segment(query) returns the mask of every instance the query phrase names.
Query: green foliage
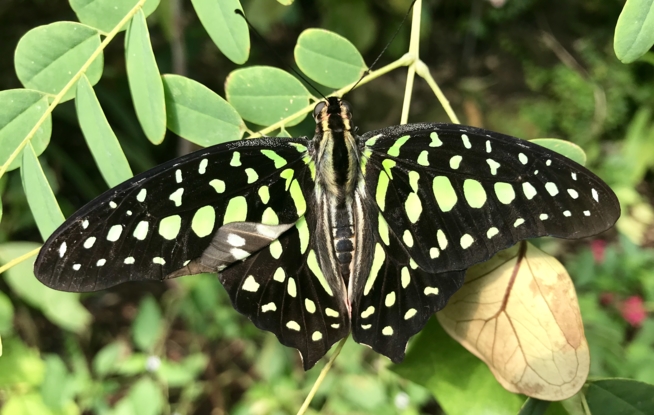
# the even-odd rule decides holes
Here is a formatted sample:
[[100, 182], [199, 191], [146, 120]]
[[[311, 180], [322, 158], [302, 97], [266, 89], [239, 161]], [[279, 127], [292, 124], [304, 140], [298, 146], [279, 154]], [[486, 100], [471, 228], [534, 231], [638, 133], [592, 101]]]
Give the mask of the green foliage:
[[654, 1], [650, 0], [627, 0], [618, 20], [615, 31], [614, 46], [616, 56], [624, 63], [631, 63], [646, 53], [654, 44]]

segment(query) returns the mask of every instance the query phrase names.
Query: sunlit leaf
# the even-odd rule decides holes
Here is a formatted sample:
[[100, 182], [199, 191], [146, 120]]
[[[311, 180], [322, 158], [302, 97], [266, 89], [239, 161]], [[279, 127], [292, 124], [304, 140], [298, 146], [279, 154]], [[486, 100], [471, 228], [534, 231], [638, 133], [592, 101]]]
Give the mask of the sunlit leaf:
[[343, 37], [333, 32], [321, 29], [306, 29], [299, 37], [294, 50], [295, 59], [298, 66], [307, 76], [317, 82], [328, 87], [340, 88], [357, 81], [366, 70], [366, 66], [362, 56], [353, 44]]
[[[25, 138], [48, 108], [48, 100], [46, 95], [40, 91], [21, 89], [0, 91], [0, 164], [4, 164], [13, 152]], [[51, 132], [51, 119], [49, 115], [31, 139], [31, 143], [37, 156], [43, 152], [49, 143]], [[23, 157], [19, 155], [11, 162], [8, 171], [19, 167]]]
[[115, 186], [132, 177], [132, 172], [116, 136], [108, 123], [101, 106], [87, 78], [83, 75], [77, 85], [77, 91], [75, 103], [80, 127], [95, 161], [106, 183], [111, 187]]
[[13, 327], [14, 309], [12, 302], [6, 294], [0, 291], [0, 334], [7, 334], [11, 332]]
[[154, 144], [160, 144], [164, 139], [166, 128], [166, 111], [163, 85], [152, 48], [144, 13], [140, 10], [131, 20], [126, 33], [125, 42], [126, 65], [129, 85], [137, 117], [146, 136]]
[[94, 356], [92, 364], [93, 370], [96, 375], [103, 377], [109, 374], [115, 373], [118, 368], [120, 363], [127, 357], [129, 350], [128, 346], [122, 341], [115, 341], [105, 346], [98, 352]]
[[586, 162], [587, 158], [583, 149], [574, 143], [564, 140], [552, 138], [541, 138], [530, 140], [532, 142], [556, 152], [574, 161], [583, 166]]
[[4, 355], [0, 360], [0, 388], [4, 389], [20, 387], [26, 388], [40, 385], [43, 380], [45, 372], [45, 366], [39, 355], [38, 349], [29, 347], [16, 338], [4, 338]]
[[151, 351], [159, 338], [163, 327], [161, 312], [157, 303], [152, 296], [146, 296], [141, 302], [139, 306], [139, 311], [133, 323], [132, 330], [132, 336], [137, 347], [144, 351]]
[[[54, 95], [58, 94], [99, 47], [101, 42], [100, 37], [96, 29], [79, 23], [71, 22], [56, 22], [51, 24], [34, 28], [27, 32], [18, 43], [14, 58], [14, 63], [17, 76], [25, 87]], [[98, 82], [102, 74], [103, 64], [103, 56], [101, 53], [91, 64], [85, 72], [90, 83], [94, 85]], [[64, 96], [62, 102], [74, 98], [75, 90], [74, 86], [68, 90]]]
[[[34, 261], [35, 257], [31, 257], [6, 271], [3, 275], [7, 283], [14, 293], [29, 305], [42, 311], [46, 318], [63, 329], [79, 333], [86, 329], [91, 320], [91, 316], [85, 308], [79, 303], [79, 294], [56, 291], [47, 287], [38, 281], [33, 273]], [[12, 242], [0, 245], [0, 263], [4, 264], [29, 252], [39, 247], [39, 244], [27, 242]]]
[[193, 6], [201, 22], [208, 33], [212, 40], [224, 55], [233, 62], [237, 64], [242, 64], [246, 62], [248, 58], [250, 49], [250, 44], [248, 28], [247, 24], [243, 17], [235, 13], [235, 10], [243, 10], [238, 0], [192, 0]]
[[191, 79], [182, 76], [169, 74], [163, 76], [166, 103], [167, 127], [176, 134], [194, 143], [204, 147], [239, 139], [244, 125], [238, 113], [228, 102], [205, 86]]
[[[300, 81], [287, 72], [277, 68], [262, 66], [255, 66], [233, 71], [227, 78], [225, 88], [227, 99], [243, 118], [256, 124], [265, 126], [273, 124], [301, 110], [309, 105], [310, 94]], [[296, 118], [287, 123], [286, 126], [296, 125], [304, 119], [305, 115]]]
[[654, 385], [627, 379], [603, 379], [590, 382], [586, 394], [586, 400], [590, 410], [593, 415], [613, 415], [617, 414], [634, 415], [650, 415], [654, 413]]
[[129, 392], [128, 397], [134, 409], [134, 413], [141, 415], [159, 415], [163, 407], [164, 400], [161, 389], [149, 378], [142, 378], [132, 386]]
[[624, 63], [629, 63], [634, 61], [647, 52], [648, 52], [654, 43], [654, 0], [627, 0], [617, 21], [614, 39], [614, 49], [617, 57]]
[[478, 414], [501, 415], [516, 415], [525, 399], [502, 388], [484, 363], [470, 353], [454, 340], [442, 329], [433, 317], [412, 342], [403, 362], [390, 368], [403, 377], [427, 388], [434, 396], [447, 415], [465, 415]]
[[31, 211], [33, 215], [40, 233], [44, 241], [64, 222], [64, 217], [31, 144], [28, 144], [23, 151], [21, 171], [22, 184]]
[[446, 331], [466, 348], [485, 362], [499, 381], [507, 390], [544, 400], [562, 400], [573, 396], [583, 385], [588, 375], [590, 358], [574, 286], [565, 269], [559, 262], [526, 242], [522, 242], [512, 248], [499, 253], [488, 262], [471, 267], [466, 274], [466, 281], [461, 289], [453, 295], [448, 304], [437, 316]]
[[[75, 12], [80, 22], [96, 28], [106, 33], [111, 31], [127, 14], [140, 0], [69, 0], [70, 6]], [[142, 7], [145, 16], [149, 16], [158, 6], [161, 0], [147, 0]], [[125, 30], [126, 26], [120, 29]]]

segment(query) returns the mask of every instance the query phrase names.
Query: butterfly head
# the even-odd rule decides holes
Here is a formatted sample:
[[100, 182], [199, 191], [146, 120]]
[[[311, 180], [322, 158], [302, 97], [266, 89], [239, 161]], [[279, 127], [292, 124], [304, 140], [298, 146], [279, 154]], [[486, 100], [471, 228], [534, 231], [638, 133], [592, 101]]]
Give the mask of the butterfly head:
[[352, 115], [349, 103], [337, 97], [330, 97], [325, 101], [321, 101], [316, 104], [313, 114], [314, 119], [319, 129], [324, 132], [327, 131], [337, 132], [348, 131], [351, 129], [351, 121]]

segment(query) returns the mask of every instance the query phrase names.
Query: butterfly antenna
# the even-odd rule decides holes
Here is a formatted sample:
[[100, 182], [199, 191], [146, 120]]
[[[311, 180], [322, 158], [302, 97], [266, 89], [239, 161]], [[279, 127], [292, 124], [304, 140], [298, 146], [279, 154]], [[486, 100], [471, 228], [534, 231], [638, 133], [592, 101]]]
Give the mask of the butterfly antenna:
[[250, 22], [245, 16], [242, 10], [238, 9], [235, 9], [235, 13], [241, 16], [245, 21], [249, 27], [255, 34], [258, 38], [266, 47], [277, 59], [282, 65], [287, 67], [292, 72], [306, 83], [312, 89], [319, 95], [324, 99], [327, 100], [327, 97], [312, 84], [307, 78], [294, 68], [290, 65], [285, 62], [277, 52], [265, 39], [254, 27]]
[[352, 91], [364, 78], [370, 74], [373, 68], [384, 54], [399, 33], [400, 30], [406, 21], [414, 5], [417, 0], [413, 0], [403, 19], [397, 28], [395, 32], [390, 40], [386, 45], [381, 52], [370, 66], [364, 72], [357, 82], [350, 89], [346, 94]]

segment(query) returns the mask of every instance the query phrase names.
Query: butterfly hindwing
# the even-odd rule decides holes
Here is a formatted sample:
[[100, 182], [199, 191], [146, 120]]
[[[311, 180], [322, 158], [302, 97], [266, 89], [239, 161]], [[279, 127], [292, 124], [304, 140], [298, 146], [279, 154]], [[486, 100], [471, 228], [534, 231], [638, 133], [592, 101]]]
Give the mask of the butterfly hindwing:
[[350, 329], [349, 313], [346, 301], [345, 287], [334, 263], [323, 254], [328, 248], [324, 245], [328, 240], [320, 226], [318, 212], [322, 212], [321, 201], [315, 201], [312, 183], [307, 171], [296, 178], [308, 203], [306, 214], [292, 227], [266, 248], [255, 253], [250, 257], [227, 268], [219, 276], [227, 291], [235, 308], [252, 320], [257, 327], [273, 332], [282, 344], [298, 349], [302, 356], [305, 369], [309, 369], [326, 353], [333, 344], [347, 335]]
[[412, 258], [399, 236], [389, 226], [376, 205], [369, 199], [358, 197], [362, 207], [363, 218], [367, 224], [364, 239], [370, 240], [370, 251], [363, 253], [364, 262], [355, 270], [354, 279], [359, 282], [351, 287], [352, 315], [352, 329], [354, 341], [368, 345], [397, 364], [403, 359], [408, 340], [422, 329], [431, 316], [446, 305], [447, 301], [462, 285], [465, 271], [451, 271], [431, 274], [421, 269]]
[[291, 179], [294, 173], [308, 168], [302, 157], [307, 141], [300, 139], [278, 139], [262, 138], [221, 144], [178, 158], [137, 176], [106, 192], [71, 216], [45, 243], [35, 263], [35, 274], [46, 286], [67, 291], [95, 291], [128, 281], [143, 280], [161, 280], [167, 277], [184, 275], [186, 266], [193, 260], [202, 257], [222, 225], [231, 222], [247, 221], [271, 225], [295, 223], [304, 213], [307, 205], [298, 197], [297, 186]]

